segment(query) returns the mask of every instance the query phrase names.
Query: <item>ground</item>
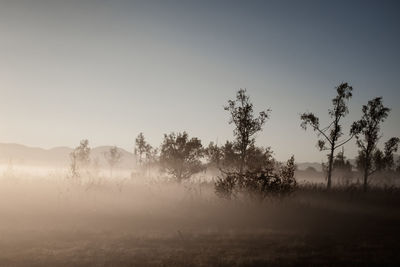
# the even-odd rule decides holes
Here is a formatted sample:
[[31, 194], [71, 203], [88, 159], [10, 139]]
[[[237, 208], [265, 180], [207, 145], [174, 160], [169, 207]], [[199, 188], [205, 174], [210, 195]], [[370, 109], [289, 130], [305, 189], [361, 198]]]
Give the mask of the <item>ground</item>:
[[187, 184], [139, 183], [126, 181], [123, 185], [110, 181], [79, 185], [63, 179], [57, 180], [45, 179], [40, 181], [19, 179], [14, 181], [5, 180], [0, 183], [0, 266], [255, 266], [278, 265], [319, 265], [328, 266], [345, 265], [376, 266], [400, 264], [400, 214], [399, 209], [400, 195], [397, 189], [375, 189], [366, 193], [356, 190], [335, 190], [327, 192], [318, 188], [304, 186], [291, 196], [283, 199], [269, 199], [262, 202], [245, 198], [233, 200], [220, 200], [214, 194], [211, 184]]

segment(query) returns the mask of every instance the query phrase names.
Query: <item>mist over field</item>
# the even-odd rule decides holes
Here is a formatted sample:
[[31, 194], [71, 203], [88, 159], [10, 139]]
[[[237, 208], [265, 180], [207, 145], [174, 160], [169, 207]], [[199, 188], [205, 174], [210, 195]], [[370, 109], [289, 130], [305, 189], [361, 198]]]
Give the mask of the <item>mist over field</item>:
[[376, 1], [202, 0], [145, 0], [124, 1], [0, 0], [0, 267], [101, 266], [400, 266], [400, 104], [399, 76], [400, 70], [400, 1]]

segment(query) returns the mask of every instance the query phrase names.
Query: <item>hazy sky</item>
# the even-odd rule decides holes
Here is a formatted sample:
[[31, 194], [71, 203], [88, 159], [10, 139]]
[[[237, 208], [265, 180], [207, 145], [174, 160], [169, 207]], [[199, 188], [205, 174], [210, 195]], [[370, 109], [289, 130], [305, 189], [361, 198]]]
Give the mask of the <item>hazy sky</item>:
[[[153, 145], [160, 144], [164, 133], [187, 130], [190, 135], [201, 137], [204, 144], [217, 140], [221, 144], [232, 137], [233, 126], [227, 124], [229, 117], [223, 107], [239, 88], [247, 88], [257, 110], [272, 108], [271, 117], [257, 139], [259, 145], [271, 146], [277, 158], [283, 161], [293, 153], [298, 161], [321, 161], [326, 156], [316, 148], [316, 136], [311, 130], [306, 132], [300, 128], [299, 112], [312, 111], [321, 116], [321, 122], [327, 121], [327, 110], [335, 93], [334, 87], [345, 80], [355, 87], [347, 125], [361, 115], [361, 105], [376, 96], [383, 96], [384, 104], [392, 109], [389, 119], [383, 125], [384, 134], [382, 141], [392, 136], [400, 136], [400, 51], [400, 1], [166, 1], [0, 1], [0, 142], [13, 142], [48, 148], [55, 146], [76, 146], [80, 139], [88, 138], [92, 146], [103, 145], [117, 145], [132, 151], [135, 137], [141, 130]], [[357, 150], [353, 142], [346, 146], [346, 154], [352, 158]]]

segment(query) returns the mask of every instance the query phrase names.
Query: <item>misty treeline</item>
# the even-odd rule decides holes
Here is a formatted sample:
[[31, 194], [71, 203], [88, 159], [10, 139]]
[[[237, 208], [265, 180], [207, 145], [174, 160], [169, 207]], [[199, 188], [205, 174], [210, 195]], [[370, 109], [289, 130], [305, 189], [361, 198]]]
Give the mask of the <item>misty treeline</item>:
[[[246, 89], [239, 89], [234, 99], [228, 101], [224, 109], [229, 115], [229, 124], [233, 126], [233, 139], [222, 144], [211, 142], [205, 147], [198, 137], [190, 137], [187, 132], [173, 132], [165, 135], [162, 144], [158, 147], [153, 147], [147, 142], [143, 133], [139, 133], [135, 140], [134, 151], [136, 158], [136, 166], [142, 176], [148, 175], [149, 171], [156, 169], [179, 183], [190, 179], [193, 175], [206, 171], [213, 174], [215, 191], [218, 196], [225, 198], [231, 198], [243, 194], [259, 198], [288, 195], [296, 189], [298, 185], [295, 178], [296, 164], [293, 156], [285, 162], [280, 162], [274, 159], [271, 148], [256, 145], [255, 137], [260, 133], [271, 114], [271, 109], [266, 109], [256, 113]], [[317, 134], [318, 139], [317, 146], [320, 151], [328, 151], [327, 162], [323, 164], [323, 170], [326, 174], [328, 190], [332, 187], [332, 174], [334, 170], [343, 177], [351, 178], [355, 175], [362, 176], [363, 188], [366, 192], [369, 182], [369, 177], [375, 173], [384, 172], [398, 175], [400, 171], [400, 159], [395, 163], [394, 154], [398, 150], [399, 138], [395, 137], [391, 138], [385, 142], [383, 151], [377, 147], [381, 136], [381, 124], [388, 117], [390, 109], [383, 105], [382, 97], [377, 97], [362, 106], [362, 117], [353, 123], [347, 131], [343, 129], [343, 121], [349, 112], [348, 103], [352, 96], [353, 88], [347, 83], [343, 83], [335, 88], [336, 95], [332, 100], [332, 106], [327, 110], [331, 120], [322, 125], [319, 119], [314, 113], [309, 112], [300, 114], [301, 126], [305, 131], [310, 126]], [[82, 140], [71, 154], [70, 177], [78, 179], [90, 163], [90, 149], [88, 140]], [[110, 177], [113, 177], [113, 170], [122, 159], [122, 153], [114, 145], [103, 155], [110, 167]], [[359, 149], [354, 167], [344, 155], [344, 146], [354, 139]], [[351, 179], [347, 179], [348, 186]], [[309, 167], [308, 171], [315, 170]], [[94, 165], [99, 164], [95, 160]]]

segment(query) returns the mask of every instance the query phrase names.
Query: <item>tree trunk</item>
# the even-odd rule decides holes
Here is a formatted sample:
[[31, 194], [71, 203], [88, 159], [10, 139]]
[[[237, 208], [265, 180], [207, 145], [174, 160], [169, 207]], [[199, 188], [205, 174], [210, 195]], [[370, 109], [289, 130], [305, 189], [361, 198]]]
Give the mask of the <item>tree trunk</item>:
[[328, 171], [327, 188], [328, 190], [331, 189], [331, 185], [332, 171], [333, 160], [334, 152], [334, 145], [332, 145], [329, 158]]
[[365, 193], [367, 190], [368, 185], [368, 181], [369, 165], [369, 156], [366, 156], [365, 161], [364, 170], [364, 174], [363, 189]]
[[245, 146], [243, 149], [242, 147], [241, 156], [239, 169], [239, 173], [242, 174], [243, 174], [244, 166], [245, 168], [246, 152], [247, 148]]

